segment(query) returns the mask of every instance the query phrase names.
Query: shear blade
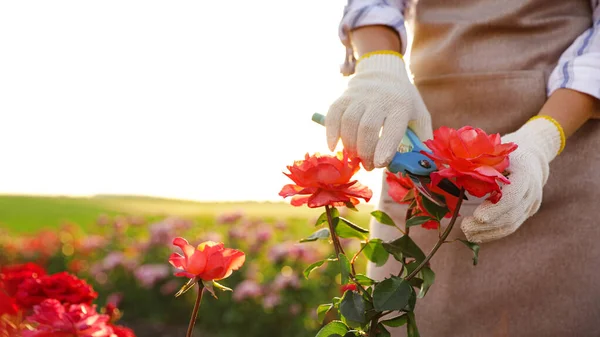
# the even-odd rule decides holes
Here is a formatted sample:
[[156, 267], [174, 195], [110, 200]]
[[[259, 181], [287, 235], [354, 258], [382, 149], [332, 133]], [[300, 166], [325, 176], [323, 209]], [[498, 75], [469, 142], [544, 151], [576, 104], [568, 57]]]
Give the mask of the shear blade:
[[439, 199], [432, 194], [429, 190], [426, 185], [429, 178], [430, 177], [426, 177], [418, 176], [412, 174], [408, 174], [409, 178], [410, 177], [418, 191], [423, 195], [429, 200], [435, 204], [441, 207], [446, 207], [446, 206], [445, 202]]
[[[460, 197], [460, 189], [446, 177], [439, 182], [437, 186], [439, 187], [446, 192], [456, 197]], [[468, 200], [468, 199], [465, 194], [462, 199], [464, 200]]]

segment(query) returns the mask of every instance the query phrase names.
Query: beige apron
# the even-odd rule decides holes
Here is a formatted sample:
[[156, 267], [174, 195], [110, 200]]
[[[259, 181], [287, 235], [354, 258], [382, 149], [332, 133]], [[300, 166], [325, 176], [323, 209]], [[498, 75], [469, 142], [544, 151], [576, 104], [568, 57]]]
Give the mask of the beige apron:
[[[418, 301], [416, 310], [418, 326], [423, 337], [513, 336], [600, 336], [600, 150], [600, 120], [591, 120], [570, 138], [563, 153], [551, 163], [549, 180], [544, 189], [543, 203], [538, 213], [527, 221], [513, 234], [503, 239], [482, 245], [479, 265], [472, 266], [472, 253], [461, 243], [444, 244], [432, 261], [432, 267], [436, 274], [435, 284], [425, 298]], [[455, 128], [467, 125], [481, 128], [490, 133], [506, 133], [514, 131], [540, 110], [546, 99], [546, 83], [562, 52], [591, 25], [592, 11], [588, 0], [422, 0], [414, 6], [412, 15], [414, 38], [410, 60], [416, 83], [432, 115], [434, 129], [443, 125]], [[397, 223], [403, 224], [406, 206], [397, 204], [388, 197], [385, 178], [379, 207], [390, 214]], [[410, 233], [427, 254], [437, 239], [437, 232], [416, 227]], [[369, 274], [378, 280], [398, 272], [399, 265], [392, 257], [382, 269], [369, 264]], [[372, 223], [372, 235], [388, 241], [398, 236], [392, 228]], [[472, 198], [463, 208], [462, 214], [471, 214], [479, 201]], [[463, 237], [459, 220], [449, 238]], [[394, 329], [393, 336], [405, 336], [405, 327]]]

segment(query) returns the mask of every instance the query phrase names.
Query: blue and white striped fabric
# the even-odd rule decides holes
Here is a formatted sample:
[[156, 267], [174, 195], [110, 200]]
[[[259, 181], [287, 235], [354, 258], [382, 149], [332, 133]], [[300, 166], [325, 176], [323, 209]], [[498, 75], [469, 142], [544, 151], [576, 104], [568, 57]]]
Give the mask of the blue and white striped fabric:
[[[557, 66], [550, 75], [547, 89], [549, 95], [559, 88], [567, 88], [579, 91], [600, 99], [600, 0], [591, 0], [591, 5], [594, 9], [593, 16], [594, 25], [578, 37], [574, 42], [561, 56]], [[343, 17], [340, 23], [339, 36], [342, 42], [347, 48], [351, 47], [347, 32], [359, 27], [371, 25], [385, 25], [394, 28], [400, 36], [402, 43], [402, 53], [406, 52], [408, 42], [406, 30], [404, 23], [404, 11], [409, 0], [348, 0]]]

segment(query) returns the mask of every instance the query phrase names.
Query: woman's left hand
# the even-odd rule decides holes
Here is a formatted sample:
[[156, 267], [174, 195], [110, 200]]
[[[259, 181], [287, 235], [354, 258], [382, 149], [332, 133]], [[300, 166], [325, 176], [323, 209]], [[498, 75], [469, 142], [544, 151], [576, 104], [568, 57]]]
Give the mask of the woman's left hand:
[[502, 137], [502, 143], [512, 142], [518, 145], [517, 149], [509, 155], [510, 162], [508, 170], [510, 183], [502, 187], [502, 198], [495, 204], [489, 201], [485, 201], [477, 207], [472, 216], [467, 217], [462, 221], [461, 228], [469, 241], [477, 243], [487, 242], [503, 238], [515, 232], [525, 221], [539, 210], [542, 200], [543, 188], [548, 178], [549, 172], [549, 164], [564, 147], [564, 136], [557, 125], [548, 118], [537, 118], [531, 120], [515, 132]]

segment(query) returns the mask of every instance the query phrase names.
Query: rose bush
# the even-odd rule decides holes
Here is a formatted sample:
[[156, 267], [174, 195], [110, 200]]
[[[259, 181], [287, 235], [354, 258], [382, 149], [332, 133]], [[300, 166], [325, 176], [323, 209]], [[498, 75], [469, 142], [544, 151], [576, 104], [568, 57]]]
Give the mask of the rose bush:
[[[317, 307], [318, 319], [323, 325], [316, 337], [326, 336], [385, 337], [391, 335], [387, 328], [406, 325], [408, 337], [419, 337], [415, 310], [419, 299], [425, 297], [435, 280], [435, 274], [429, 262], [443, 244], [460, 241], [474, 252], [473, 265], [477, 264], [479, 248], [476, 244], [460, 239], [446, 241], [459, 215], [460, 208], [466, 192], [481, 197], [489, 194], [488, 199], [495, 203], [502, 197], [500, 183], [510, 183], [503, 173], [509, 166], [509, 154], [516, 149], [515, 143], [501, 144], [499, 135], [487, 135], [483, 130], [467, 127], [456, 130], [444, 127], [434, 131], [434, 139], [424, 142], [433, 152], [420, 151], [435, 162], [438, 170], [431, 173], [429, 184], [422, 176], [418, 178], [420, 183], [427, 186], [415, 186], [409, 172], [392, 173], [386, 171], [386, 181], [389, 185], [388, 193], [395, 202], [409, 205], [403, 226], [397, 225], [387, 213], [378, 210], [370, 213], [379, 223], [396, 228], [401, 233], [400, 237], [392, 241], [368, 238], [368, 230], [341, 216], [338, 207], [345, 206], [356, 211], [355, 202], [341, 202], [341, 198], [329, 197], [310, 200], [322, 194], [332, 196], [337, 194], [328, 191], [337, 188], [331, 182], [343, 184], [351, 180], [356, 169], [350, 170], [340, 179], [341, 175], [333, 175], [326, 166], [316, 170], [316, 165], [307, 164], [314, 157], [307, 156], [292, 167], [306, 167], [299, 172], [290, 168], [291, 174], [283, 173], [298, 185], [285, 185], [280, 194], [284, 198], [296, 191], [314, 195], [291, 200], [291, 205], [298, 206], [308, 203], [309, 207], [324, 206], [324, 213], [316, 220], [315, 227], [326, 225], [301, 242], [308, 242], [321, 239], [329, 241], [333, 247], [333, 254], [326, 259], [318, 260], [307, 267], [304, 273], [307, 278], [315, 270], [327, 264], [336, 265], [340, 278], [341, 297], [335, 297]], [[374, 280], [361, 273], [355, 264], [361, 254], [370, 261], [381, 266], [391, 257], [402, 263], [397, 275], [391, 275], [382, 280]], [[410, 227], [419, 225], [426, 229], [439, 229], [438, 239], [427, 255], [410, 237]], [[341, 238], [359, 239], [361, 246], [351, 254], [341, 245]], [[460, 191], [457, 196], [445, 191], [438, 185], [443, 182], [456, 185]], [[339, 155], [318, 156], [322, 162], [336, 162]], [[442, 218], [452, 218], [442, 231]], [[355, 158], [347, 158], [345, 151], [343, 157], [346, 162], [356, 162]], [[369, 189], [352, 180], [366, 194]], [[326, 319], [333, 314], [334, 318]]]

